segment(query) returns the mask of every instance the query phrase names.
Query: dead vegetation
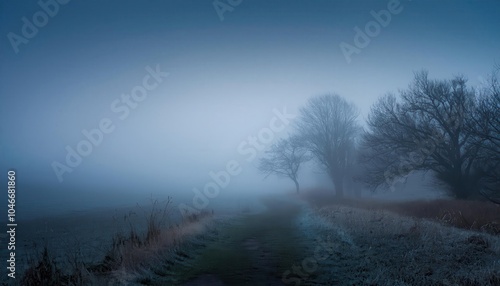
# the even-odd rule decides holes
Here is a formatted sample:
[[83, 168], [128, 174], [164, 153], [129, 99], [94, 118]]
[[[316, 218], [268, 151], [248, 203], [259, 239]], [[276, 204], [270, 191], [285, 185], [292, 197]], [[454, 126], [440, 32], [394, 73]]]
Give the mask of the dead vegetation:
[[352, 246], [339, 250], [328, 262], [327, 268], [337, 274], [336, 280], [330, 282], [339, 282], [338, 285], [500, 285], [500, 238], [496, 236], [448, 227], [432, 221], [401, 216], [384, 210], [364, 210], [338, 205], [319, 208], [317, 212], [321, 217], [327, 220], [337, 229], [341, 229], [344, 234], [352, 239]]
[[169, 221], [172, 201], [169, 197], [165, 202], [161, 203], [157, 200], [153, 200], [150, 209], [139, 208], [144, 211], [146, 224], [145, 231], [141, 232], [131, 219], [136, 213], [131, 212], [124, 216], [129, 228], [127, 232], [118, 231], [111, 239], [111, 243], [102, 260], [98, 263], [86, 263], [77, 249], [68, 250], [66, 257], [69, 267], [61, 267], [51, 255], [46, 245], [39, 256], [27, 260], [28, 267], [22, 276], [21, 285], [93, 285], [100, 284], [104, 281], [114, 281], [120, 283], [124, 279], [130, 281], [142, 270], [159, 259], [163, 253], [179, 245], [186, 236], [203, 231], [205, 218], [209, 217], [213, 213], [205, 212], [189, 216], [180, 223], [174, 225]]
[[448, 225], [464, 229], [484, 232], [496, 235], [500, 235], [500, 205], [485, 201], [456, 200], [449, 199], [427, 200], [396, 202], [392, 202], [364, 199], [353, 199], [345, 198], [340, 200], [329, 194], [333, 193], [326, 190], [312, 190], [305, 193], [302, 197], [317, 207], [332, 205], [341, 205], [370, 210], [387, 210], [402, 215], [417, 218], [429, 219], [441, 222]]

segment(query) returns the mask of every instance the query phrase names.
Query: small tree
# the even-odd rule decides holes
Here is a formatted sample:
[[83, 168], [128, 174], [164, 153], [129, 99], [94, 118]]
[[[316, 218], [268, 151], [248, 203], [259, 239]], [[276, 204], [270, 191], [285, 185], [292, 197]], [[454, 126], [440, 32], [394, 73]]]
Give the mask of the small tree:
[[281, 139], [271, 146], [270, 150], [265, 152], [268, 156], [261, 159], [259, 165], [258, 169], [268, 177], [268, 176], [273, 174], [276, 175], [289, 178], [295, 183], [297, 194], [299, 191], [298, 174], [301, 164], [311, 159], [306, 153], [306, 150], [301, 145], [299, 140], [295, 137], [292, 137], [287, 139]]

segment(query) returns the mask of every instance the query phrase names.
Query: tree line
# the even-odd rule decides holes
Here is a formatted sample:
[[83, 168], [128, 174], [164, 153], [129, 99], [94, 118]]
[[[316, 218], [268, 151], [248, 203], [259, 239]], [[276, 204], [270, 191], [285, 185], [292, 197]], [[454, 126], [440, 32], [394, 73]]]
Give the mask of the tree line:
[[500, 66], [496, 66], [483, 86], [471, 87], [464, 76], [455, 76], [449, 79], [431, 79], [426, 71], [417, 72], [408, 87], [395, 94], [387, 94], [379, 98], [372, 106], [365, 126], [359, 123], [359, 112], [356, 106], [337, 94], [328, 94], [312, 97], [299, 111], [299, 116], [292, 134], [287, 138], [279, 139], [259, 161], [259, 170], [267, 176], [272, 174], [287, 177], [294, 181], [298, 193], [299, 189], [298, 176], [301, 164], [313, 159], [332, 179], [337, 197], [344, 197], [344, 188], [351, 188], [356, 182], [374, 190], [393, 186], [395, 182], [415, 171], [429, 172], [438, 184], [452, 196], [461, 199], [487, 199], [500, 204]]

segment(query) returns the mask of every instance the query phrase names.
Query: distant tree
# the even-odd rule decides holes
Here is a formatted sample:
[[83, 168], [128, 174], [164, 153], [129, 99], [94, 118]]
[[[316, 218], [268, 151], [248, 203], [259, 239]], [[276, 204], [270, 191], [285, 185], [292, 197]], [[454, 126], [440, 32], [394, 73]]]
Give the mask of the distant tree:
[[276, 175], [289, 178], [295, 183], [297, 194], [299, 191], [298, 175], [301, 164], [311, 159], [297, 138], [293, 136], [287, 139], [280, 139], [274, 144], [270, 148], [266, 153], [267, 157], [261, 158], [260, 160], [258, 169], [268, 177], [270, 175]]
[[429, 80], [427, 72], [420, 72], [415, 74], [414, 80], [408, 89], [401, 91], [398, 99], [393, 95], [384, 96], [373, 106], [367, 122], [369, 129], [364, 135], [364, 161], [368, 163], [367, 168], [366, 181], [373, 186], [379, 186], [405, 176], [414, 170], [433, 171], [438, 181], [445, 184], [453, 195], [458, 198], [470, 198], [479, 194], [478, 184], [482, 175], [476, 168], [482, 146], [478, 142], [477, 131], [471, 130], [473, 114], [478, 112], [475, 91], [467, 87], [466, 81], [463, 77], [457, 76], [450, 80]]
[[481, 148], [479, 159], [477, 167], [483, 174], [482, 187], [481, 194], [491, 201], [500, 204], [500, 66], [497, 66], [489, 77], [485, 87], [480, 90], [480, 97], [478, 103], [478, 111], [473, 117], [472, 125], [468, 129], [477, 135], [475, 143]]
[[344, 182], [351, 159], [351, 154], [353, 150], [354, 141], [360, 130], [357, 119], [359, 113], [356, 107], [338, 95], [330, 94], [312, 97], [300, 111], [300, 118], [297, 124], [299, 135], [308, 149], [321, 166], [324, 167], [334, 184], [336, 195], [340, 197], [344, 196]]

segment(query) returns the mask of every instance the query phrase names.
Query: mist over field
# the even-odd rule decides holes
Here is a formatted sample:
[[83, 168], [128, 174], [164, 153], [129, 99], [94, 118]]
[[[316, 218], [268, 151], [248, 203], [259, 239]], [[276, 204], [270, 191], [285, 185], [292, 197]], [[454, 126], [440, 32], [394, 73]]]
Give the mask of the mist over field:
[[[0, 183], [5, 201], [0, 207], [3, 224], [17, 222], [17, 278], [4, 275], [6, 283], [24, 285], [97, 285], [108, 282], [150, 285], [243, 285], [250, 280], [260, 285], [453, 285], [500, 281], [500, 241], [500, 135], [500, 2], [494, 0], [476, 1], [373, 0], [303, 1], [226, 0], [204, 1], [82, 1], [56, 0], [20, 1], [8, 0], [0, 2]], [[456, 240], [486, 247], [491, 252], [469, 253], [467, 248], [457, 250], [485, 263], [477, 267], [451, 258], [443, 262], [447, 266], [413, 274], [410, 269], [387, 270], [386, 284], [373, 268], [355, 279], [350, 270], [363, 264], [364, 258], [382, 259], [378, 254], [391, 251], [389, 244], [373, 254], [360, 229], [371, 229], [379, 236], [406, 239], [399, 250], [404, 253], [405, 247], [424, 252]], [[306, 275], [291, 267], [314, 254], [314, 244], [331, 236], [336, 248]], [[41, 274], [42, 280], [35, 280], [36, 260], [26, 258], [40, 251], [44, 239], [63, 274]], [[77, 271], [66, 269], [64, 257], [75, 251], [74, 237], [86, 237], [79, 242], [87, 256], [74, 259]], [[150, 250], [172, 265], [158, 272], [149, 265]], [[440, 232], [431, 248], [426, 240], [420, 250], [417, 235]], [[447, 271], [458, 267], [472, 276], [453, 279]], [[122, 246], [135, 251], [127, 259], [115, 257]], [[160, 250], [172, 251], [174, 244], [187, 254], [164, 255]], [[2, 260], [11, 253], [11, 248], [1, 247]], [[410, 275], [427, 277], [422, 280], [409, 280]], [[140, 267], [143, 276], [131, 274]], [[9, 232], [0, 239], [9, 242]], [[245, 257], [230, 256], [239, 251]], [[390, 229], [378, 224], [387, 221]], [[116, 231], [128, 234], [117, 238]]]
[[[233, 11], [224, 12], [222, 22], [212, 3], [172, 1], [143, 4], [136, 2], [107, 3], [74, 1], [59, 7], [59, 11], [30, 39], [23, 35], [23, 18], [33, 21], [32, 16], [43, 8], [36, 4], [17, 4], [6, 2], [2, 4], [2, 32], [7, 36], [10, 32], [26, 39], [27, 43], [6, 36], [2, 42], [2, 158], [2, 170], [18, 169], [19, 183], [27, 188], [19, 194], [20, 206], [29, 205], [26, 211], [38, 205], [53, 208], [60, 204], [82, 207], [103, 201], [111, 203], [118, 197], [130, 196], [131, 200], [154, 193], [168, 193], [177, 198], [210, 180], [208, 172], [223, 169], [228, 160], [249, 163], [224, 192], [242, 192], [241, 187], [255, 184], [248, 192], [253, 193], [269, 186], [255, 170], [237, 148], [241, 143], [269, 125], [275, 108], [297, 114], [298, 108], [311, 96], [329, 92], [339, 93], [361, 109], [361, 118], [366, 118], [370, 107], [381, 94], [407, 87], [415, 70], [426, 69], [437, 78], [463, 73], [475, 84], [484, 79], [498, 57], [498, 39], [493, 32], [498, 27], [493, 0], [482, 5], [466, 1], [454, 4], [421, 2], [400, 4], [401, 11], [360, 54], [352, 54], [352, 62], [348, 64], [338, 44], [343, 42], [352, 44], [355, 34], [354, 28], [372, 20], [371, 10], [386, 8], [388, 1], [363, 1], [363, 5], [347, 1], [319, 2], [314, 4], [255, 1], [242, 3]], [[63, 174], [60, 183], [51, 164], [57, 162], [66, 165], [67, 146], [76, 150], [78, 142], [87, 139], [81, 131], [96, 129], [103, 118], [108, 118], [114, 127], [78, 166]], [[148, 67], [168, 74], [140, 101], [129, 107], [122, 98], [143, 82]], [[286, 129], [275, 135], [287, 136]], [[280, 188], [288, 187], [284, 181]]]

